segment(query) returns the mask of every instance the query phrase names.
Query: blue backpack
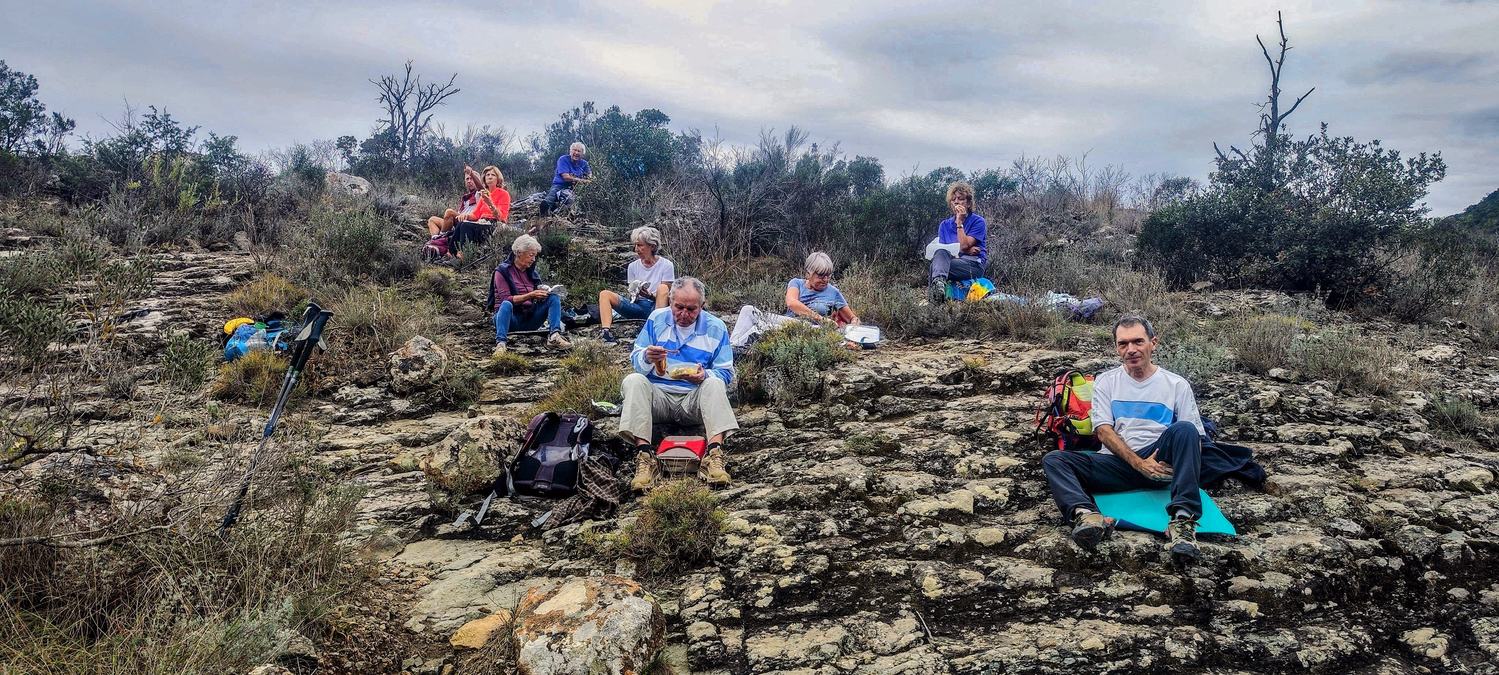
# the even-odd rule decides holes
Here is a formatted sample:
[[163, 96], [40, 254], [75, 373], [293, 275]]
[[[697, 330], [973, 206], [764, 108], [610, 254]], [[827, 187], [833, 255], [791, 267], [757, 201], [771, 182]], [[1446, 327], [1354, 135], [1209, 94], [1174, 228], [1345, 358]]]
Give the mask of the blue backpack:
[[289, 346], [282, 338], [286, 333], [282, 320], [272, 319], [263, 322], [241, 325], [230, 335], [225, 344], [223, 354], [225, 362], [231, 362], [253, 351], [269, 350], [276, 351], [284, 350]]

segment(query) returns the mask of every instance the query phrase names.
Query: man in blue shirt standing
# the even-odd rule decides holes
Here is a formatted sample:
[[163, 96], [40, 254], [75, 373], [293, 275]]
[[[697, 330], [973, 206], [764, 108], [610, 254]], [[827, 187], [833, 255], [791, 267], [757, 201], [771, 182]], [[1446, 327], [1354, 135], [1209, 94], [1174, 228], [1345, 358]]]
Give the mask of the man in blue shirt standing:
[[580, 142], [573, 142], [568, 153], [559, 157], [556, 164], [552, 184], [539, 210], [542, 216], [550, 215], [556, 208], [560, 199], [560, 193], [564, 190], [572, 190], [576, 185], [589, 183], [591, 172], [589, 163], [583, 158], [586, 152], [586, 146]]
[[931, 260], [929, 294], [933, 303], [945, 301], [947, 281], [961, 281], [983, 277], [987, 263], [987, 223], [983, 217], [973, 213], [975, 196], [973, 187], [965, 182], [959, 181], [951, 184], [947, 189], [946, 198], [954, 215], [940, 223], [937, 238], [939, 244], [958, 244], [959, 255], [954, 256], [946, 250], [937, 250]]

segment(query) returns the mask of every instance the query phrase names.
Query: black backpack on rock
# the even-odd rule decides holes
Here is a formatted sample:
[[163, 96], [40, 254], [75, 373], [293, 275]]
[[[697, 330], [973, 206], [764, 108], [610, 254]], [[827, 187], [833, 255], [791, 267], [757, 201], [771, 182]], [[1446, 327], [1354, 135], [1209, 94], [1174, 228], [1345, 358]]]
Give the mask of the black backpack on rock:
[[587, 416], [571, 413], [546, 412], [535, 416], [529, 424], [522, 447], [506, 472], [507, 490], [511, 496], [532, 496], [563, 499], [576, 493], [580, 484], [582, 465], [588, 460], [593, 433], [593, 425]]

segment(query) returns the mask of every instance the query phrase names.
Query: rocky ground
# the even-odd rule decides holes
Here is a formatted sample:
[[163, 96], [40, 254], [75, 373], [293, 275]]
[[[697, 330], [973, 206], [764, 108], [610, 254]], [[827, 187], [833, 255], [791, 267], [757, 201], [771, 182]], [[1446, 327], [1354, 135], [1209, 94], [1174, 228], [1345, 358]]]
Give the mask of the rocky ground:
[[[657, 666], [675, 672], [925, 673], [1036, 672], [1494, 672], [1499, 658], [1499, 453], [1492, 442], [1442, 440], [1425, 417], [1427, 394], [1408, 390], [1382, 397], [1331, 391], [1327, 383], [1224, 375], [1196, 386], [1203, 413], [1219, 421], [1227, 439], [1252, 446], [1278, 486], [1275, 495], [1226, 486], [1214, 496], [1242, 534], [1205, 543], [1202, 564], [1176, 570], [1154, 536], [1122, 532], [1091, 555], [1069, 543], [1039, 469], [1044, 445], [1031, 433], [1039, 392], [1063, 366], [1100, 369], [1110, 364], [1107, 353], [1052, 350], [1028, 343], [940, 340], [888, 344], [826, 374], [824, 398], [791, 408], [741, 405], [741, 431], [729, 444], [734, 485], [720, 493], [729, 522], [712, 564], [646, 588], [658, 599], [666, 649]], [[380, 564], [380, 585], [343, 617], [345, 638], [322, 646], [321, 663], [329, 671], [462, 672], [476, 621], [569, 594], [568, 578], [633, 573], [628, 564], [599, 561], [586, 543], [591, 530], [612, 530], [618, 522], [586, 523], [539, 534], [526, 526], [540, 507], [499, 501], [482, 528], [456, 528], [434, 511], [421, 461], [489, 425], [505, 425], [546, 392], [556, 358], [538, 343], [516, 347], [534, 357], [538, 373], [487, 376], [480, 400], [464, 410], [438, 411], [393, 393], [387, 382], [343, 384], [321, 398], [301, 400], [291, 414], [326, 428], [316, 454], [328, 467], [365, 487], [355, 543]], [[218, 297], [252, 276], [248, 254], [228, 251], [176, 255], [158, 276], [158, 292], [129, 330], [149, 333], [170, 324], [202, 330], [223, 314]], [[1490, 410], [1499, 384], [1499, 357], [1469, 347], [1459, 326], [1430, 330], [1415, 361]], [[145, 427], [126, 412], [101, 410], [80, 442], [101, 448], [175, 440], [190, 425]], [[1194, 299], [1199, 308], [1275, 300], [1269, 296], [1205, 292]], [[476, 359], [488, 350], [482, 323], [463, 327]], [[599, 434], [612, 435], [614, 420], [604, 419]]]

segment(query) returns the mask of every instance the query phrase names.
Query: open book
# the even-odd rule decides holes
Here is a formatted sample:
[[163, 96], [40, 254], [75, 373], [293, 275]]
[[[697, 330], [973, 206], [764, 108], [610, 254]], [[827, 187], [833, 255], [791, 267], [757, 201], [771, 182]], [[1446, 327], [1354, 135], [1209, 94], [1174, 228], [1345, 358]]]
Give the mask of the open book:
[[959, 257], [960, 253], [960, 247], [958, 243], [944, 244], [940, 243], [938, 238], [934, 238], [926, 247], [925, 256], [927, 260], [933, 259], [937, 251], [942, 250], [948, 251], [951, 256], [955, 258]]

